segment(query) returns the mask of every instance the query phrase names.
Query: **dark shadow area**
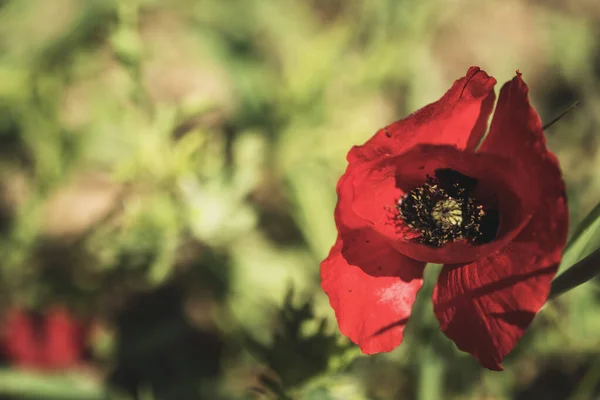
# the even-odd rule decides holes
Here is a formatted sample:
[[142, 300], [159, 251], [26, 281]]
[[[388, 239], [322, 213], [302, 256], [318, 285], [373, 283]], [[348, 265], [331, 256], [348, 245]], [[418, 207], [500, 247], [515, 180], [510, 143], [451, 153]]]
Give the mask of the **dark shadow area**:
[[0, 185], [0, 236], [4, 235], [11, 231], [13, 224], [14, 220], [14, 216], [12, 208], [6, 198], [7, 196], [3, 193], [3, 189]]
[[[570, 82], [562, 76], [557, 74], [547, 75], [540, 79], [536, 86], [535, 97], [535, 102], [539, 107], [543, 124], [546, 124], [552, 120], [563, 112], [577, 101], [582, 101], [584, 97], [583, 93], [575, 84]], [[548, 129], [545, 133], [551, 136], [555, 129]], [[573, 116], [568, 115], [563, 118], [569, 118]], [[535, 82], [530, 85], [535, 85]]]
[[85, 9], [85, 13], [72, 28], [46, 48], [41, 52], [38, 62], [39, 71], [47, 72], [51, 70], [59, 70], [64, 68], [73, 62], [73, 58], [80, 54], [80, 51], [91, 50], [105, 42], [110, 32], [111, 28], [116, 22], [116, 16], [113, 9], [101, 3], [97, 3], [92, 6]]
[[[593, 367], [597, 368], [597, 361], [598, 354], [593, 358], [579, 359], [575, 356], [571, 357], [567, 360], [563, 360], [553, 357], [538, 365], [544, 366], [542, 371], [538, 374], [537, 378], [526, 387], [516, 391], [513, 398], [515, 400], [528, 400], [532, 399], [557, 400], [561, 400], [571, 398], [577, 391], [582, 389], [584, 381], [589, 374], [597, 374]], [[584, 396], [576, 398], [596, 398], [600, 393], [600, 384], [596, 379], [593, 383], [585, 388], [584, 393], [579, 394]]]
[[21, 127], [18, 122], [18, 114], [9, 105], [0, 103], [0, 160], [14, 164], [22, 167], [31, 166], [33, 163], [32, 156], [21, 136]]
[[305, 301], [299, 306], [295, 306], [292, 301], [294, 294], [293, 289], [289, 289], [283, 305], [276, 318], [276, 327], [271, 344], [265, 345], [255, 339], [248, 333], [244, 333], [246, 345], [259, 359], [264, 361], [268, 366], [278, 373], [282, 383], [280, 391], [302, 383], [312, 376], [316, 376], [326, 370], [328, 361], [331, 357], [344, 351], [349, 346], [337, 344], [338, 337], [327, 333], [326, 319], [319, 320], [316, 332], [306, 335], [302, 334], [302, 326], [306, 323], [310, 322], [314, 323], [313, 300], [309, 299]]
[[183, 313], [183, 294], [181, 289], [175, 285], [168, 285], [152, 292], [136, 297], [117, 317], [117, 325], [121, 334], [118, 345], [115, 369], [108, 381], [135, 396], [141, 386], [150, 387], [156, 399], [190, 399], [213, 399], [210, 388], [220, 371], [220, 360], [224, 350], [224, 341], [212, 330], [200, 330], [190, 325]]
[[280, 246], [287, 246], [304, 245], [306, 244], [301, 231], [291, 214], [292, 207], [287, 200], [282, 187], [269, 182], [265, 182], [256, 189], [250, 196], [249, 200], [254, 205], [259, 217], [259, 223], [262, 229], [272, 242]]
[[[597, 46], [595, 50], [597, 51], [595, 51], [592, 63], [593, 69], [592, 69], [595, 76], [597, 80], [600, 80], [600, 47]], [[600, 43], [600, 29], [597, 28], [597, 30], [595, 34], [595, 38], [591, 39], [597, 43]]]

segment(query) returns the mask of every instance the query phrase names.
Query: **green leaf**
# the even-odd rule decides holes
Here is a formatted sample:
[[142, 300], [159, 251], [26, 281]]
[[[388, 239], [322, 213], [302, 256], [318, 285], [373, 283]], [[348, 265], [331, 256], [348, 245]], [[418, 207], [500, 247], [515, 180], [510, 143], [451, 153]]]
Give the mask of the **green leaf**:
[[566, 245], [560, 270], [563, 270], [581, 260], [600, 246], [600, 201], [594, 208], [582, 221], [577, 227]]

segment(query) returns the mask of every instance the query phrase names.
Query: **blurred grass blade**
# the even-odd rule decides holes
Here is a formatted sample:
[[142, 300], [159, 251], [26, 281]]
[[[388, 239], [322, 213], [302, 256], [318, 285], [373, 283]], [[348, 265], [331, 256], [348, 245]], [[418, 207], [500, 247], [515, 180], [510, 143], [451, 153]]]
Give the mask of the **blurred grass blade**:
[[102, 400], [106, 398], [106, 393], [97, 383], [82, 375], [49, 375], [6, 369], [0, 370], [0, 396], [14, 396], [10, 398], [49, 400], [49, 399], [64, 400]]
[[579, 105], [579, 100], [577, 100], [560, 114], [552, 120], [546, 124], [541, 128], [545, 131], [561, 119], [569, 112]]
[[554, 298], [592, 279], [598, 275], [600, 275], [600, 248], [597, 249], [591, 254], [579, 262], [575, 264], [555, 279], [552, 283], [550, 298]]
[[595, 389], [600, 381], [600, 359], [596, 359], [585, 374], [568, 400], [578, 400], [593, 399], [598, 397], [594, 397]]
[[588, 255], [594, 250], [600, 246], [600, 202], [592, 210], [579, 224], [566, 244], [562, 262], [559, 271], [562, 271], [581, 260]]

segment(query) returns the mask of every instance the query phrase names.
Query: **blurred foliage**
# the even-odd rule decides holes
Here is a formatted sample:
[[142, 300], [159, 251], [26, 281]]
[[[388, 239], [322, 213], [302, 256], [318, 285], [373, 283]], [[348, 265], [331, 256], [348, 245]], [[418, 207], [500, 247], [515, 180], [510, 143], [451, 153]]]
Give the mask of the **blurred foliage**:
[[[403, 346], [392, 353], [365, 357], [339, 333], [326, 298], [319, 288], [319, 265], [336, 236], [333, 220], [336, 181], [345, 168], [345, 154], [351, 146], [365, 141], [379, 128], [438, 98], [471, 65], [479, 65], [503, 83], [520, 69], [531, 88], [532, 99], [546, 122], [577, 100], [582, 104], [547, 131], [549, 144], [561, 161], [568, 187], [573, 227], [598, 203], [600, 158], [600, 8], [594, 1], [572, 0], [564, 2], [511, 0], [506, 2], [358, 0], [229, 0], [28, 1], [0, 0], [0, 308], [22, 306], [40, 310], [54, 303], [66, 304], [83, 318], [98, 317], [107, 329], [90, 344], [89, 365], [81, 370], [53, 376], [4, 369], [0, 371], [0, 397], [40, 399], [241, 399], [245, 398], [344, 399], [587, 399], [599, 393], [599, 287], [593, 281], [546, 305], [499, 375], [483, 369], [440, 334], [429, 300], [437, 268], [428, 269], [429, 288], [420, 293]], [[565, 255], [564, 269], [600, 246], [600, 235], [596, 218], [585, 223]]]

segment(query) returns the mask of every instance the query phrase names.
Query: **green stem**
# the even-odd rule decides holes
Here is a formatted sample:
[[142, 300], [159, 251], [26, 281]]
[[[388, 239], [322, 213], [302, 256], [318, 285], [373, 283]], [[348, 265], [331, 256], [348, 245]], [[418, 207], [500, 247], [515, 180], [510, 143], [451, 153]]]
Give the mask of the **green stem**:
[[438, 400], [443, 398], [442, 393], [444, 386], [444, 364], [440, 357], [436, 355], [431, 347], [425, 346], [422, 350], [419, 365], [419, 376], [417, 398], [420, 400]]

